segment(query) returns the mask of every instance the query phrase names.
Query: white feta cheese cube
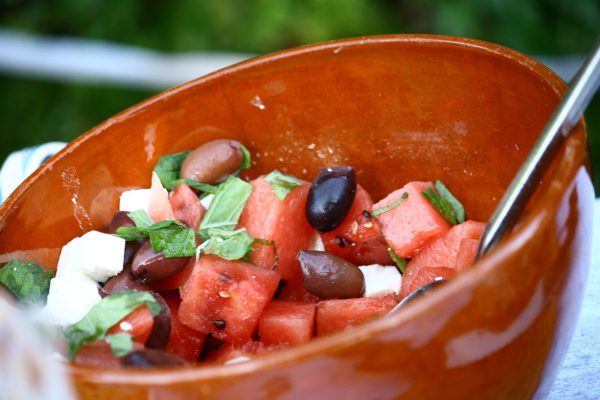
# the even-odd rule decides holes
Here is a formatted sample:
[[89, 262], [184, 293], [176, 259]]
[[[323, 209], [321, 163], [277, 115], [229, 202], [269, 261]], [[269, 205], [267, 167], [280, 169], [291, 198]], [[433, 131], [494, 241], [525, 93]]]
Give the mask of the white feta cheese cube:
[[324, 245], [318, 232], [314, 231], [312, 236], [310, 239], [308, 250], [323, 251], [325, 251]]
[[365, 281], [365, 289], [363, 297], [379, 297], [391, 294], [397, 294], [400, 292], [401, 284], [401, 275], [395, 266], [384, 266], [377, 264], [372, 264], [374, 265], [359, 266], [359, 268], [363, 274]]
[[101, 301], [101, 297], [98, 291], [99, 287], [98, 283], [86, 276], [79, 274], [51, 278], [46, 307], [41, 312], [40, 318], [49, 322], [65, 326], [74, 324], [80, 321], [88, 312], [93, 306]]
[[107, 234], [96, 231], [90, 231], [82, 236], [74, 239], [63, 247], [59, 259], [57, 270], [57, 276], [67, 276], [77, 274], [81, 274], [89, 277], [99, 282], [103, 282], [122, 271], [125, 247], [125, 240], [112, 235]]
[[141, 210], [148, 212], [150, 207], [151, 197], [151, 189], [137, 189], [123, 192], [120, 197], [120, 203], [119, 210], [122, 211], [129, 212]]

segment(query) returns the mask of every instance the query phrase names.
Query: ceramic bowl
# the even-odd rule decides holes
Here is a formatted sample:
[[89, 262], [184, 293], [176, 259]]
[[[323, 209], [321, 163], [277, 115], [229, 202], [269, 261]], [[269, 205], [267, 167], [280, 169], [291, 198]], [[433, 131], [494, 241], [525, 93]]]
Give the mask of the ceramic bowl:
[[[148, 185], [151, 170], [161, 155], [186, 150], [214, 138], [233, 138], [245, 143], [255, 157], [251, 178], [276, 168], [310, 181], [322, 166], [354, 165], [359, 181], [376, 199], [412, 180], [442, 180], [464, 203], [470, 218], [486, 221], [565, 90], [565, 84], [545, 66], [526, 56], [495, 44], [451, 37], [402, 35], [343, 40], [289, 50], [247, 61], [167, 91], [112, 118], [77, 139], [30, 177], [0, 209], [0, 252], [2, 261], [15, 257], [35, 260], [50, 268], [55, 266], [60, 246], [89, 229], [105, 229], [117, 206], [120, 191]], [[589, 260], [593, 192], [584, 124], [580, 124], [569, 138], [546, 175], [520, 224], [496, 249], [457, 279], [393, 316], [288, 350], [267, 355], [252, 363], [155, 371], [117, 371], [78, 367], [68, 369], [81, 398], [106, 399], [152, 398], [293, 399], [476, 398], [480, 399], [525, 398], [547, 394], [566, 351], [578, 317]]]

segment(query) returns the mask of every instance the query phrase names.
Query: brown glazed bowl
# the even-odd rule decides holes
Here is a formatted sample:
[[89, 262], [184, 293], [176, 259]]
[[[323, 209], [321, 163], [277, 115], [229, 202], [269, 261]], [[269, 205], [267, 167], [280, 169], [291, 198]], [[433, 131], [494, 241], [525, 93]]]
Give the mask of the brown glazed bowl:
[[[353, 39], [302, 47], [254, 59], [171, 89], [114, 117], [77, 139], [30, 177], [0, 209], [0, 252], [3, 261], [15, 257], [35, 260], [52, 269], [62, 244], [90, 229], [105, 229], [116, 208], [121, 190], [148, 185], [150, 173], [160, 155], [187, 150], [214, 138], [234, 138], [248, 145], [256, 165], [248, 172], [251, 178], [276, 168], [309, 180], [324, 166], [353, 165], [359, 181], [377, 199], [408, 181], [441, 179], [464, 202], [470, 218], [486, 221], [565, 90], [565, 84], [541, 63], [509, 49], [480, 41], [437, 36], [403, 35]], [[457, 279], [393, 316], [288, 350], [270, 354], [248, 364], [150, 371], [68, 368], [81, 398], [98, 399], [164, 398], [169, 399], [312, 399], [471, 398], [486, 399], [542, 397], [547, 394], [565, 354], [578, 317], [589, 260], [593, 193], [585, 129], [582, 121], [568, 139], [544, 179], [519, 226], [494, 251]]]

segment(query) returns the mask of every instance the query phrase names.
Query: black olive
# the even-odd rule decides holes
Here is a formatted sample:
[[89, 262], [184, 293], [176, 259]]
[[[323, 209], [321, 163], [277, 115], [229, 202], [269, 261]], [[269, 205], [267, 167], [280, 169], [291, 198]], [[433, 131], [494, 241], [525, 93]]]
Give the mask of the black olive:
[[303, 286], [309, 292], [323, 299], [348, 298], [360, 297], [364, 291], [364, 277], [360, 269], [351, 263], [339, 257], [329, 253], [321, 251], [300, 251], [297, 256], [303, 273]]
[[356, 177], [353, 168], [348, 166], [321, 169], [314, 181], [309, 192], [306, 204], [306, 217], [311, 226], [320, 232], [327, 232], [332, 230], [341, 224], [351, 207], [356, 193]]
[[190, 257], [165, 258], [161, 252], [155, 253], [151, 243], [148, 239], [138, 250], [132, 262], [132, 274], [140, 283], [144, 284], [158, 281], [164, 279], [182, 269], [188, 264]]
[[187, 365], [185, 361], [176, 355], [166, 351], [146, 349], [144, 350], [134, 351], [121, 358], [121, 365], [125, 366], [142, 368], [165, 367], [169, 367], [182, 366]]
[[166, 349], [169, 341], [171, 330], [171, 314], [170, 309], [162, 296], [155, 292], [151, 292], [151, 293], [160, 305], [161, 309], [160, 313], [154, 317], [154, 320], [151, 332], [146, 341], [145, 346], [149, 349], [162, 350]]

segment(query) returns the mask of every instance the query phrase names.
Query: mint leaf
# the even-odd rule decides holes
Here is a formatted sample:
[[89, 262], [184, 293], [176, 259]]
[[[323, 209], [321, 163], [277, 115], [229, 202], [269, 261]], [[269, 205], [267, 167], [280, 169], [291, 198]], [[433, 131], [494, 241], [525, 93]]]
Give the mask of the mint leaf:
[[211, 254], [227, 260], [237, 260], [246, 256], [251, 250], [251, 246], [254, 242], [254, 238], [249, 235], [245, 228], [233, 231], [218, 229], [212, 229], [208, 230], [209, 239], [201, 245], [203, 255], [204, 254]]
[[461, 223], [465, 221], [466, 217], [465, 212], [465, 208], [460, 202], [447, 188], [440, 180], [436, 180], [435, 187], [440, 196], [450, 203], [454, 211], [456, 217], [457, 223]]
[[161, 157], [158, 161], [154, 169], [154, 171], [160, 179], [162, 184], [166, 189], [171, 190], [177, 186], [175, 183], [179, 178], [181, 167], [186, 157], [192, 152], [189, 151], [166, 155]]
[[126, 215], [135, 223], [136, 227], [149, 227], [153, 225], [154, 223], [150, 216], [149, 215], [145, 210], [139, 210], [137, 211], [130, 212]]
[[447, 221], [454, 225], [457, 224], [457, 220], [452, 204], [442, 197], [436, 192], [430, 188], [426, 188], [422, 193], [423, 197], [425, 197], [428, 201]]
[[251, 155], [248, 149], [243, 145], [241, 145], [241, 149], [243, 154], [243, 158], [242, 163], [240, 167], [240, 172], [249, 168], [250, 168], [251, 164]]
[[127, 241], [136, 240], [148, 237], [150, 233], [158, 231], [164, 229], [186, 229], [187, 227], [184, 223], [174, 220], [163, 220], [148, 226], [144, 224], [134, 227], [119, 227], [116, 231], [115, 236], [120, 237]]
[[126, 355], [131, 352], [133, 348], [132, 337], [129, 333], [119, 333], [117, 334], [109, 335], [105, 337], [106, 342], [110, 345], [112, 354], [116, 357], [121, 357]]
[[[107, 331], [125, 317], [138, 308], [143, 305], [147, 306], [153, 316], [159, 315], [162, 307], [150, 293], [146, 292], [125, 291], [125, 292], [114, 293], [104, 298], [98, 303], [92, 307], [82, 320], [65, 330], [64, 334], [68, 344], [69, 352], [69, 358], [73, 359], [81, 347], [83, 345], [105, 337]], [[123, 338], [112, 339], [116, 340], [119, 345], [123, 345]]]
[[209, 237], [208, 231], [212, 229], [234, 230], [241, 214], [249, 198], [252, 191], [252, 185], [234, 176], [229, 176], [219, 187], [219, 189], [212, 201], [200, 224], [199, 234], [203, 240], [207, 240]]
[[406, 269], [407, 263], [406, 259], [400, 257], [395, 253], [391, 247], [387, 248], [388, 253], [396, 265], [401, 275], [402, 273], [403, 275]]
[[184, 228], [178, 225], [154, 231], [149, 233], [149, 237], [155, 252], [161, 252], [165, 258], [188, 257], [194, 256], [196, 253], [196, 243], [195, 234], [193, 230], [186, 227]]
[[389, 211], [396, 207], [405, 200], [409, 196], [407, 192], [404, 192], [401, 196], [392, 203], [380, 209], [373, 210], [371, 214], [374, 216], [377, 216]]
[[42, 303], [46, 301], [49, 289], [50, 283], [53, 273], [37, 264], [32, 262], [28, 262], [24, 263], [18, 260], [12, 260], [0, 269], [0, 283], [2, 284], [16, 296], [19, 301], [27, 304]]
[[270, 183], [276, 195], [280, 200], [284, 200], [290, 192], [298, 186], [301, 185], [301, 181], [294, 177], [293, 176], [285, 175], [278, 171], [276, 169], [266, 176], [265, 180]]

